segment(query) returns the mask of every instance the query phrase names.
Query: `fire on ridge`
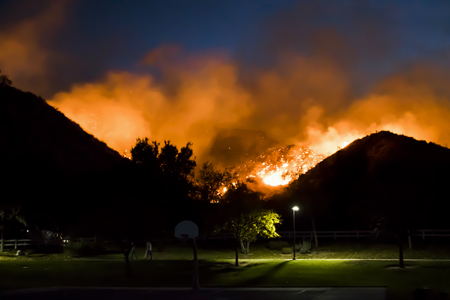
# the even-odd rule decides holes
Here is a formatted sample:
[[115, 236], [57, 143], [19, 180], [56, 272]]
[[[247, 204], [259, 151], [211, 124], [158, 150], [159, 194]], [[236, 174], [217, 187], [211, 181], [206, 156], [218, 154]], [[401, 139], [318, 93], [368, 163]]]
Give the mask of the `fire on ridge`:
[[314, 152], [310, 148], [291, 145], [284, 147], [271, 149], [242, 165], [237, 166], [235, 170], [236, 170], [240, 178], [244, 178], [250, 181], [253, 181], [260, 185], [262, 184], [273, 187], [284, 186], [296, 179], [302, 174], [306, 173], [310, 169], [325, 158], [323, 155], [319, 155]]

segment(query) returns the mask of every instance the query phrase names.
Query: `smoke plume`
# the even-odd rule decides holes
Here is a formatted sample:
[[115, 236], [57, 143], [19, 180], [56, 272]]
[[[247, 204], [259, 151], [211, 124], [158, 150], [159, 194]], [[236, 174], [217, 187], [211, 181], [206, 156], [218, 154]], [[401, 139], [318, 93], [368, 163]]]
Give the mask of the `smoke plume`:
[[[191, 141], [198, 160], [209, 159], [211, 144], [220, 129], [247, 129], [265, 132], [267, 137], [285, 145], [294, 144], [311, 147], [317, 154], [329, 155], [356, 139], [379, 130], [387, 130], [447, 146], [450, 141], [450, 110], [449, 59], [444, 55], [449, 49], [431, 43], [405, 52], [403, 48], [410, 46], [396, 15], [401, 13], [414, 15], [420, 13], [420, 6], [405, 6], [404, 10], [394, 5], [388, 9], [367, 1], [348, 1], [349, 5], [326, 5], [320, 1], [301, 1], [294, 5], [264, 19], [256, 32], [245, 32], [238, 52], [217, 51], [186, 53], [181, 45], [162, 44], [137, 59], [136, 67], [125, 70], [111, 69], [103, 71], [103, 75], [87, 83], [72, 84], [71, 88], [54, 93], [49, 102], [89, 132], [121, 153], [129, 151], [138, 137], [148, 137], [159, 142], [168, 140], [180, 147]], [[68, 3], [57, 1], [33, 18], [16, 23], [8, 32], [0, 33], [0, 66], [19, 88], [42, 91], [52, 78], [52, 61], [59, 57], [45, 42], [65, 20]], [[434, 6], [434, 12], [447, 11], [438, 0]], [[429, 30], [423, 19], [417, 18], [425, 31]], [[445, 28], [441, 28], [445, 43]]]
[[13, 22], [4, 21], [2, 27], [9, 29], [0, 31], [0, 66], [3, 73], [7, 74], [9, 78], [13, 80], [14, 85], [28, 91], [38, 91], [42, 93], [48, 92], [51, 86], [51, 82], [49, 82], [52, 64], [57, 61], [60, 62], [61, 56], [49, 49], [49, 43], [64, 22], [68, 5], [68, 1], [63, 0], [54, 2], [42, 1], [39, 3], [28, 1], [16, 2], [16, 10], [26, 10], [27, 6], [31, 10], [37, 11], [37, 13], [30, 13], [31, 17]]

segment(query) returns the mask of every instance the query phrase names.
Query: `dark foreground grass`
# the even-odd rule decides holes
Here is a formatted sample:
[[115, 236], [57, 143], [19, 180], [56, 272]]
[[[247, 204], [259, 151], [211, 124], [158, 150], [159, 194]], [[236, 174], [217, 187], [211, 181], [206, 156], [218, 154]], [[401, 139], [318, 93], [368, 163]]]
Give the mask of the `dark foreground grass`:
[[[450, 293], [450, 262], [410, 262], [407, 269], [399, 269], [395, 267], [393, 262], [379, 261], [347, 261], [299, 260], [295, 261], [281, 260], [253, 261], [247, 260], [241, 262], [241, 266], [235, 267], [231, 260], [219, 260], [207, 261], [201, 260], [199, 266], [200, 276], [200, 285], [204, 287], [315, 287], [322, 286], [326, 287], [359, 286], [386, 286], [388, 290], [388, 299], [411, 299], [413, 288], [429, 287], [434, 293], [443, 292]], [[132, 278], [125, 277], [125, 265], [123, 260], [61, 261], [49, 261], [39, 260], [34, 261], [6, 260], [0, 262], [0, 290], [54, 286], [98, 286], [145, 287], [171, 287], [190, 286], [192, 278], [193, 260], [158, 260], [148, 261], [140, 260], [131, 262], [132, 272]]]
[[[309, 254], [296, 256], [301, 260], [292, 261], [292, 254], [283, 254], [278, 250], [269, 250], [266, 243], [254, 243], [251, 247], [251, 254], [246, 255], [240, 254], [241, 266], [234, 267], [234, 241], [198, 241], [200, 284], [205, 287], [321, 287], [366, 286], [387, 286], [389, 299], [411, 299], [413, 289], [427, 287], [435, 293], [444, 292], [450, 294], [450, 262], [428, 261], [407, 261], [407, 269], [396, 269], [397, 261], [376, 261], [366, 260], [358, 261], [324, 260], [320, 259], [398, 259], [398, 249], [394, 243], [376, 243], [362, 240], [349, 242], [322, 241], [320, 247]], [[31, 250], [25, 250], [27, 256], [17, 257], [12, 250], [0, 255], [0, 290], [55, 286], [171, 287], [190, 286], [192, 280], [193, 258], [192, 246], [190, 242], [166, 243], [163, 250], [156, 246], [152, 261], [143, 260], [144, 248], [137, 248], [138, 261], [131, 261], [132, 271], [132, 278], [125, 277], [125, 265], [123, 255], [111, 249], [101, 255], [88, 257], [78, 257], [70, 246], [62, 253], [55, 254], [35, 253]], [[435, 245], [415, 242], [413, 250], [405, 249], [405, 259], [450, 259], [450, 246], [446, 244]]]

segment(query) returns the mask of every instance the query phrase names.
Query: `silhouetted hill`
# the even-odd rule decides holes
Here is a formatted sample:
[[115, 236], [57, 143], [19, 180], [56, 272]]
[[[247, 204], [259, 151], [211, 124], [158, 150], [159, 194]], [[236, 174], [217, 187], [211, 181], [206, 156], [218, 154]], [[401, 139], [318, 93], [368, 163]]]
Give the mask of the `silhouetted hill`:
[[385, 131], [381, 131], [357, 140], [324, 160], [292, 184], [292, 188], [297, 189], [296, 195], [307, 207], [311, 207], [316, 215], [321, 215], [324, 222], [336, 224], [336, 226], [361, 228], [361, 223], [369, 224], [371, 216], [380, 215], [387, 215], [401, 217], [408, 215], [408, 221], [419, 227], [431, 227], [435, 226], [450, 227], [450, 223], [447, 214], [449, 207], [447, 197], [450, 178], [450, 149], [434, 144]]
[[28, 164], [43, 163], [49, 167], [74, 171], [83, 171], [102, 170], [110, 168], [115, 164], [123, 160], [119, 153], [111, 149], [105, 144], [83, 130], [80, 126], [46, 103], [45, 100], [30, 93], [26, 93], [12, 87], [6, 86], [0, 89], [0, 118], [1, 150], [2, 157], [7, 157], [9, 161]]
[[46, 103], [44, 99], [9, 86], [0, 86], [0, 147], [1, 167], [3, 178], [0, 185], [3, 195], [9, 195], [1, 198], [0, 203], [18, 203], [29, 207], [64, 211], [66, 215], [89, 202], [94, 206], [110, 194], [110, 187], [118, 184], [117, 175], [120, 170], [128, 166], [131, 163], [105, 144], [84, 131], [80, 126]]

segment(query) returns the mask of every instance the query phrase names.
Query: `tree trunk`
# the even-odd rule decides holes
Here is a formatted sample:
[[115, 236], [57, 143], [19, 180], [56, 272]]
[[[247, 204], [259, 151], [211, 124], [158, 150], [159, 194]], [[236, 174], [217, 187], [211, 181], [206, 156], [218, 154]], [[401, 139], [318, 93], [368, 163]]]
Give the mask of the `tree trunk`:
[[129, 255], [130, 251], [126, 251], [124, 252], [125, 258], [125, 269], [126, 275], [127, 277], [131, 277], [132, 276], [131, 272], [131, 268], [130, 264]]
[[318, 244], [317, 231], [316, 230], [314, 216], [311, 216], [312, 225], [314, 238], [315, 242], [315, 248], [318, 248], [319, 245]]
[[199, 290], [199, 286], [198, 269], [198, 260], [196, 243], [195, 238], [193, 238], [193, 242], [194, 258], [194, 268], [193, 285], [193, 289], [194, 291], [198, 291]]
[[243, 254], [247, 254], [246, 252], [246, 248], [244, 244], [244, 239], [241, 238], [240, 240], [239, 238], [241, 250]]
[[408, 245], [410, 250], [412, 250], [412, 247], [411, 234], [410, 230], [408, 230]]
[[238, 259], [238, 255], [239, 243], [239, 239], [236, 239], [235, 255], [235, 266], [239, 266]]
[[2, 228], [1, 233], [0, 248], [0, 253], [3, 253], [4, 251], [4, 232]]
[[399, 268], [405, 268], [404, 262], [403, 249], [402, 237], [401, 233], [398, 233], [397, 237], [398, 241], [399, 251]]
[[131, 242], [127, 241], [127, 239], [126, 238], [123, 247], [123, 253], [125, 257], [125, 273], [127, 277], [131, 277], [132, 276], [131, 271], [131, 267], [129, 257], [131, 250]]
[[249, 253], [249, 248], [251, 241], [250, 239], [240, 239], [240, 244], [241, 250], [243, 254], [249, 254], [250, 252]]

